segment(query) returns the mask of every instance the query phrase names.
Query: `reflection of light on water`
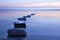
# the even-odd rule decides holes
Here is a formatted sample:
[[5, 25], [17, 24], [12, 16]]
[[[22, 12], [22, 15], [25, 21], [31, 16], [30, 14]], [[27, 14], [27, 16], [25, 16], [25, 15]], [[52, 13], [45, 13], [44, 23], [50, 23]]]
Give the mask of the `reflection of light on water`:
[[60, 18], [60, 12], [58, 11], [13, 11], [11, 12], [1, 12], [0, 15], [1, 18], [0, 19], [9, 20], [16, 18], [14, 19], [16, 19], [22, 16], [32, 14], [30, 13], [34, 13], [38, 16], [34, 16], [37, 17], [39, 16], [40, 17], [44, 17], [48, 18], [46, 17], [50, 18], [48, 17], [53, 18]]
[[1, 12], [0, 15], [1, 18], [0, 19], [2, 19], [6, 20], [7, 19], [8, 20], [21, 17], [25, 15], [31, 14], [29, 13], [31, 12], [26, 12], [22, 11], [24, 12], [19, 11], [15, 12], [15, 11], [11, 12]]
[[60, 12], [58, 11], [54, 12], [56, 11], [49, 11], [51, 12], [46, 11], [48, 12], [43, 12], [37, 13], [38, 16], [43, 17], [54, 18], [60, 18]]
[[59, 19], [60, 15], [60, 14], [39, 14], [39, 16], [46, 17], [58, 17]]

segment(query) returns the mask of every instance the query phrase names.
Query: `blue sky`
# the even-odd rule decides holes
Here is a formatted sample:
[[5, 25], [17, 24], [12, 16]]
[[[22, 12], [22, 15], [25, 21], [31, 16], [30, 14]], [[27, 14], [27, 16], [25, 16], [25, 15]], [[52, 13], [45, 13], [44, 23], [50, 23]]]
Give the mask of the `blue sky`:
[[[5, 6], [5, 7], [29, 7], [29, 6], [32, 7], [32, 6], [39, 6], [40, 7], [40, 6], [59, 6], [60, 7], [60, 0], [0, 0], [0, 6]], [[39, 5], [41, 5], [39, 6]], [[59, 4], [59, 5], [58, 5]]]
[[13, 3], [17, 4], [22, 3], [35, 3], [46, 2], [60, 2], [60, 0], [0, 0], [0, 4], [9, 4]]

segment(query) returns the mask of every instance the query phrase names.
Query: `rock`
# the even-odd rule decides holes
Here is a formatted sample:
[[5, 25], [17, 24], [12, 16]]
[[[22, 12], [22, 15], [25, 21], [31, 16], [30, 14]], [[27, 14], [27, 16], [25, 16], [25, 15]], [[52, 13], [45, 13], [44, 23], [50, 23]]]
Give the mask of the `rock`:
[[26, 23], [22, 22], [24, 23], [14, 22], [14, 28], [26, 28]]
[[32, 14], [30, 15], [34, 15], [36, 14]]
[[27, 16], [22, 16], [25, 18], [30, 18]]
[[24, 17], [20, 17], [22, 18], [18, 18], [18, 20], [22, 20], [26, 21], [26, 18]]
[[27, 17], [31, 17], [31, 15], [27, 15]]
[[23, 16], [24, 18], [28, 18], [36, 14], [29, 14], [31, 15]]
[[13, 28], [15, 29], [10, 29], [7, 31], [8, 35], [8, 37], [26, 37], [26, 31], [24, 29], [18, 28]]

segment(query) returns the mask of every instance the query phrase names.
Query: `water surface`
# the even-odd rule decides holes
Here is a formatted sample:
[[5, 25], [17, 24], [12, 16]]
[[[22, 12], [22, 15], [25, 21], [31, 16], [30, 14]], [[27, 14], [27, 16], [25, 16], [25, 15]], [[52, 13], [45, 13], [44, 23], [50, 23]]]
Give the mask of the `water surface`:
[[28, 18], [26, 22], [27, 26], [26, 30], [27, 34], [27, 38], [26, 36], [25, 40], [36, 40], [34, 39], [38, 40], [36, 39], [40, 40], [38, 39], [45, 40], [57, 40], [55, 39], [60, 40], [59, 36], [60, 38], [60, 11], [3, 11], [1, 12], [0, 13], [0, 38], [7, 38], [7, 30], [13, 28], [14, 28], [13, 22], [14, 23], [17, 19], [17, 18], [21, 17], [25, 15], [28, 15], [34, 13], [35, 15], [30, 18]]

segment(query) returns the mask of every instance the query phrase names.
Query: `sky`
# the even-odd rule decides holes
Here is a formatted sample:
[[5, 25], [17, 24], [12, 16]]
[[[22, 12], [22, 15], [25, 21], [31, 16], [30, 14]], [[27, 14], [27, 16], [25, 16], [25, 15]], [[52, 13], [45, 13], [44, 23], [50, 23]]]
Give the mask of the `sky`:
[[0, 0], [0, 7], [60, 7], [60, 0]]

